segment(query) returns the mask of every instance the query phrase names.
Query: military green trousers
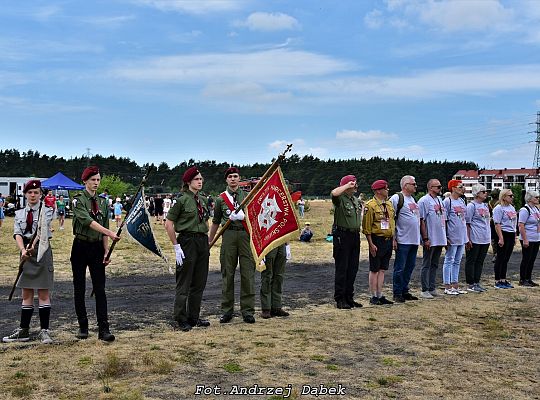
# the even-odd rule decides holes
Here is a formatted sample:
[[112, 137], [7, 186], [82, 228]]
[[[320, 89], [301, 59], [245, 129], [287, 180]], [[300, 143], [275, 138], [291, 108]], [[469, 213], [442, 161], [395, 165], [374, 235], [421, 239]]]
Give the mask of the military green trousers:
[[184, 253], [185, 258], [182, 266], [176, 266], [176, 292], [174, 304], [174, 317], [177, 322], [197, 321], [199, 317], [203, 293], [206, 285], [209, 267], [209, 255], [208, 236], [205, 234], [180, 234], [177, 239]]
[[241, 281], [240, 290], [240, 307], [242, 316], [253, 315], [255, 304], [255, 289], [254, 285], [255, 263], [251, 251], [249, 243], [249, 234], [244, 230], [235, 230], [227, 229], [223, 235], [220, 256], [222, 279], [222, 300], [221, 307], [223, 315], [229, 315], [233, 313], [234, 309], [234, 278], [237, 265], [240, 264], [240, 277]]
[[261, 285], [260, 292], [261, 306], [262, 310], [268, 310], [282, 308], [282, 298], [284, 274], [286, 262], [286, 255], [285, 246], [281, 245], [266, 255], [265, 260], [266, 269], [261, 274]]

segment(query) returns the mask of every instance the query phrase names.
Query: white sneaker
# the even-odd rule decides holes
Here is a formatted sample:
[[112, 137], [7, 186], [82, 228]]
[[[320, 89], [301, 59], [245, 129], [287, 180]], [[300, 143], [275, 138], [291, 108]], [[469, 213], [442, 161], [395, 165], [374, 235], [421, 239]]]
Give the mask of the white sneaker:
[[435, 297], [428, 291], [423, 291], [420, 293], [420, 297], [424, 298], [425, 299], [432, 299]]
[[431, 291], [428, 292], [434, 297], [440, 296], [439, 295], [439, 294], [437, 290], [435, 289]]
[[461, 288], [454, 288], [455, 291], [459, 294], [466, 294], [469, 292], [459, 289]]
[[444, 294], [449, 295], [459, 295], [459, 293], [453, 288], [449, 288], [444, 290]]
[[54, 342], [50, 336], [50, 333], [48, 329], [42, 329], [38, 335], [38, 339], [44, 344], [50, 344]]

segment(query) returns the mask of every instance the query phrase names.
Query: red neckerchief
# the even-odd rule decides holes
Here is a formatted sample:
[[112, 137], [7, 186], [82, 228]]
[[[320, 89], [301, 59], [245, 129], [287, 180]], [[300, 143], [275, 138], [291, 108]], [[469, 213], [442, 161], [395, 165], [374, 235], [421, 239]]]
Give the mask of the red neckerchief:
[[[222, 192], [220, 195], [220, 196], [228, 207], [230, 209], [231, 213], [235, 211], [235, 207], [234, 206], [227, 195], [227, 193], [226, 192]], [[241, 222], [243, 225], [246, 232], [249, 232], [247, 225], [247, 224], [244, 219]]]

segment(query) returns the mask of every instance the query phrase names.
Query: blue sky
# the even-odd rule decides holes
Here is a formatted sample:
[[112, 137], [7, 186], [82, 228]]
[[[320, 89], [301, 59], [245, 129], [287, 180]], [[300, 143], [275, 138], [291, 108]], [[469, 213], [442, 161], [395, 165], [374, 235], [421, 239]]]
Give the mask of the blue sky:
[[31, 149], [68, 158], [83, 155], [89, 147], [92, 154], [126, 156], [140, 163], [166, 161], [171, 167], [187, 159], [223, 161], [238, 164], [269, 161], [291, 143], [296, 154], [338, 159], [380, 156], [432, 160], [471, 160], [483, 167], [532, 167], [534, 150], [536, 112], [540, 110], [540, 1], [466, 0], [451, 1], [417, 0], [360, 1], [356, 0], [141, 0], [45, 1], [5, 1], [0, 9], [0, 134], [3, 148]]

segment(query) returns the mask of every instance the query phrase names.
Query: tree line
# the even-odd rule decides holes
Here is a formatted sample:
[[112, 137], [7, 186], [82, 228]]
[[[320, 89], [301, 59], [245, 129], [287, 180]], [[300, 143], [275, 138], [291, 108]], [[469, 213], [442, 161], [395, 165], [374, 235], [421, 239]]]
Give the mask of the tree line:
[[[294, 154], [280, 163], [283, 173], [293, 190], [301, 190], [304, 195], [310, 197], [328, 197], [331, 190], [337, 186], [341, 177], [348, 174], [354, 174], [358, 177], [359, 192], [371, 193], [370, 184], [380, 178], [388, 181], [392, 193], [400, 190], [399, 183], [402, 176], [406, 174], [415, 176], [420, 191], [425, 191], [427, 181], [431, 178], [438, 178], [444, 186], [459, 169], [479, 169], [473, 161], [434, 161], [412, 160], [404, 158], [386, 158], [378, 157], [341, 160], [330, 159], [325, 161], [310, 155], [301, 157]], [[99, 155], [88, 157], [83, 156], [66, 159], [62, 157], [52, 156], [31, 150], [22, 153], [14, 149], [0, 150], [0, 176], [30, 176], [48, 178], [59, 172], [79, 183], [82, 170], [89, 165], [98, 165], [104, 175], [114, 175], [134, 187], [138, 186], [149, 164], [140, 165], [128, 158], [112, 156], [106, 157]], [[172, 167], [164, 162], [159, 163], [151, 172], [148, 179], [146, 193], [177, 192], [181, 189], [183, 172], [192, 165], [197, 165], [205, 178], [204, 191], [211, 194], [220, 193], [224, 187], [224, 171], [231, 165], [239, 166], [242, 178], [261, 177], [273, 160], [263, 163], [256, 163], [249, 165], [238, 165], [233, 162], [197, 161], [191, 159]]]

